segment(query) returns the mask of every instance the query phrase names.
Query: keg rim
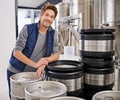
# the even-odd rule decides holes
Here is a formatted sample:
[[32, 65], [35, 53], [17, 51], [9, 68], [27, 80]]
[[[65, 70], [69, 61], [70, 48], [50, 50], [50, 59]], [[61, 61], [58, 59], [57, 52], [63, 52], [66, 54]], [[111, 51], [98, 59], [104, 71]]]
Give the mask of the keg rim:
[[[45, 82], [49, 84], [49, 83], [56, 84], [57, 84], [64, 88], [64, 93], [67, 93], [67, 89], [66, 85], [60, 82], [54, 81], [37, 81], [39, 82], [35, 82], [30, 84], [26, 86], [24, 90], [25, 90], [25, 94], [29, 95], [30, 96], [35, 96], [33, 95], [28, 91], [27, 92], [27, 88], [28, 88], [35, 85], [36, 84], [38, 83], [41, 84], [39, 83], [43, 84]], [[41, 96], [39, 95], [40, 98], [49, 98], [56, 97], [64, 94], [63, 93], [62, 91], [61, 93], [50, 96]]]

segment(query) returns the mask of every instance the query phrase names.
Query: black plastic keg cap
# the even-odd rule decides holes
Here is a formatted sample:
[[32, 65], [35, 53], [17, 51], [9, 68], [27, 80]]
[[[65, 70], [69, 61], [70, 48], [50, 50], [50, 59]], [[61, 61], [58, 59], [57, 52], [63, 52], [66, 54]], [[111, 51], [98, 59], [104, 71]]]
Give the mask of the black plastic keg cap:
[[71, 72], [83, 70], [83, 63], [78, 61], [64, 60], [60, 60], [53, 62], [49, 63], [47, 67], [46, 66], [46, 70], [54, 71], [59, 72]]
[[97, 33], [101, 34], [102, 33], [103, 34], [104, 33], [108, 34], [107, 33], [111, 34], [109, 33], [115, 32], [115, 29], [81, 29], [80, 32], [82, 34], [89, 33], [93, 33], [91, 34]]

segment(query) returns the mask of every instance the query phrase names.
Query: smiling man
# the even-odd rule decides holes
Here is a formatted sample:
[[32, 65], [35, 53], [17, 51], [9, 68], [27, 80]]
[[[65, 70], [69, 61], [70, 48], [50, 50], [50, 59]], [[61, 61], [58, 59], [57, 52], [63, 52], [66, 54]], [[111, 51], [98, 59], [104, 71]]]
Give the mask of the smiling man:
[[40, 19], [38, 23], [28, 24], [30, 25], [25, 25], [19, 34], [18, 38], [17, 39], [16, 44], [9, 61], [9, 65], [7, 69], [7, 77], [9, 89], [9, 94], [10, 92], [10, 76], [17, 73], [22, 72], [31, 72], [36, 71], [36, 77], [39, 78], [41, 73], [44, 73], [44, 69], [49, 62], [51, 62], [55, 61], [59, 59], [59, 53], [58, 48], [57, 35], [55, 31], [51, 26], [51, 25], [55, 19], [58, 12], [57, 13], [57, 9], [54, 5], [50, 4], [46, 4], [41, 10], [40, 15]]

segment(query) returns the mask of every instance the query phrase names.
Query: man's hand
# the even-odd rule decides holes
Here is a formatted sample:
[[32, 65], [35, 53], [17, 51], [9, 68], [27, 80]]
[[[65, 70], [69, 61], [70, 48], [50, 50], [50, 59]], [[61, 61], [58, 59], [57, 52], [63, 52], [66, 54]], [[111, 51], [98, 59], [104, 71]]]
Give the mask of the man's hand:
[[49, 62], [47, 58], [41, 58], [36, 64], [36, 68], [38, 68], [43, 65], [48, 65], [48, 61]]
[[47, 65], [48, 65], [49, 61], [46, 57], [42, 58], [37, 62], [37, 66], [36, 69], [37, 67], [36, 76], [38, 78], [40, 78], [40, 75], [43, 74], [44, 74], [44, 70]]
[[46, 66], [47, 65], [43, 65], [39, 67], [36, 72], [36, 77], [39, 78], [40, 78], [41, 74], [44, 74], [44, 70]]

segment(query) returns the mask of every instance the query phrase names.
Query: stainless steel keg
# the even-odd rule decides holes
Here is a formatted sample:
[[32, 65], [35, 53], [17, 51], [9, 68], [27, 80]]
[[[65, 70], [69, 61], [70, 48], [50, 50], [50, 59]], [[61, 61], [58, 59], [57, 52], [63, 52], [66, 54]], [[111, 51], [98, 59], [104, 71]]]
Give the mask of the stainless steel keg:
[[[84, 71], [85, 69], [84, 74], [84, 83], [89, 85], [98, 86], [96, 87], [102, 86], [104, 86], [102, 87], [109, 85], [113, 85], [111, 87], [112, 89], [115, 79], [114, 66], [110, 68], [100, 68], [102, 69], [98, 68], [100, 69], [96, 68], [88, 67], [85, 66], [85, 67]], [[95, 91], [97, 89], [95, 86]]]
[[120, 91], [114, 91], [106, 90], [108, 91], [103, 91], [99, 92], [94, 95], [93, 96], [92, 100], [120, 100]]
[[51, 100], [53, 98], [61, 96], [66, 96], [67, 92], [67, 88], [63, 83], [52, 81], [38, 81], [40, 82], [35, 82], [26, 86], [25, 89], [25, 100]]
[[83, 63], [77, 61], [65, 60], [60, 60], [49, 64], [46, 68], [46, 80], [55, 81], [61, 82], [62, 83], [66, 85], [67, 87], [67, 95], [72, 96], [78, 96], [82, 95], [83, 85]]
[[12, 97], [16, 98], [23, 99], [25, 98], [25, 94], [24, 90], [25, 86], [29, 84], [37, 81], [44, 80], [44, 79], [41, 75], [41, 78], [39, 79], [36, 78], [35, 72], [23, 72], [15, 74], [10, 77], [10, 81], [11, 93]]
[[114, 55], [115, 53], [115, 37], [113, 33], [116, 30], [112, 29], [82, 29], [80, 33], [79, 47], [80, 53], [82, 57], [95, 58], [108, 58]]
[[96, 68], [85, 66], [84, 69], [84, 98], [88, 100], [91, 100], [92, 97], [95, 93], [106, 90], [112, 90], [113, 86], [114, 86], [115, 78], [114, 65], [113, 67], [97, 68]]

